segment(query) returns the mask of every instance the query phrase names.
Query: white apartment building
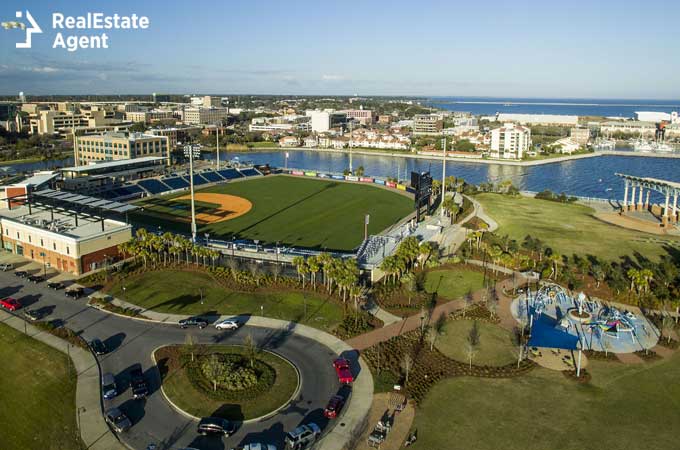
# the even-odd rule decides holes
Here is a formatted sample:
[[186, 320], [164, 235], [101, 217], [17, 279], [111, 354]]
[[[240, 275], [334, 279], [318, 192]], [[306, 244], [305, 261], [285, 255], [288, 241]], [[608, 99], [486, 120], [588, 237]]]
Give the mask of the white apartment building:
[[300, 115], [288, 115], [286, 116], [253, 118], [249, 127], [249, 131], [254, 132], [308, 132], [312, 131], [311, 121], [309, 117]]
[[217, 108], [213, 107], [209, 108], [201, 107], [190, 107], [184, 109], [183, 122], [186, 124], [214, 124], [227, 118], [228, 113], [226, 108]]
[[443, 127], [443, 116], [440, 114], [419, 114], [414, 116], [413, 127], [413, 135], [432, 135], [441, 134]]
[[505, 123], [502, 127], [491, 130], [491, 142], [490, 155], [492, 158], [509, 159], [522, 159], [524, 152], [529, 150], [531, 143], [531, 131], [529, 128], [511, 123]]
[[311, 131], [319, 133], [328, 131], [332, 128], [343, 125], [347, 123], [347, 117], [346, 113], [340, 112], [330, 111], [306, 110], [306, 116], [310, 117], [311, 127]]

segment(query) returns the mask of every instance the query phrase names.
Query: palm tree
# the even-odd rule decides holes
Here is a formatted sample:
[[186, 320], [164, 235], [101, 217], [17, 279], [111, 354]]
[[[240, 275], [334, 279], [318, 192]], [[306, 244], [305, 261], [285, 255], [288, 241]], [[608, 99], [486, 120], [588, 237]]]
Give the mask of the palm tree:
[[427, 263], [434, 250], [434, 246], [430, 241], [420, 244], [419, 249], [419, 256], [422, 260], [422, 266], [424, 267]]
[[320, 264], [318, 258], [315, 256], [310, 256], [307, 260], [307, 264], [311, 278], [312, 283], [314, 287], [315, 290], [316, 287], [316, 276], [318, 272], [320, 269]]
[[[296, 256], [292, 259], [292, 263], [296, 268], [296, 269], [298, 276], [298, 280], [302, 279], [302, 274], [304, 269], [302, 269], [303, 265], [305, 265], [305, 261], [304, 257], [300, 256]], [[303, 284], [304, 287], [304, 280], [302, 280]]]

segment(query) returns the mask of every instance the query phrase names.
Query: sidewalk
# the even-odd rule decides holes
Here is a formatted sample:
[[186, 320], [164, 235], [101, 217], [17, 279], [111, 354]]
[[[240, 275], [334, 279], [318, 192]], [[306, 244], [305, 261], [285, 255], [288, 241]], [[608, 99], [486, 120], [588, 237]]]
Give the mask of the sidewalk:
[[103, 418], [100, 391], [100, 372], [98, 364], [91, 352], [71, 345], [64, 341], [46, 332], [41, 331], [19, 318], [0, 309], [0, 321], [5, 324], [23, 333], [25, 325], [29, 336], [62, 352], [69, 354], [77, 373], [76, 400], [76, 413], [82, 439], [88, 449], [97, 450], [116, 450], [125, 448], [112, 433]]
[[[357, 357], [361, 375], [357, 377], [352, 385], [351, 407], [347, 407], [342, 417], [343, 426], [335, 426], [322, 440], [318, 450], [341, 450], [347, 448], [352, 448], [357, 437], [361, 435], [373, 402], [373, 381], [369, 367], [362, 357]], [[338, 355], [354, 354], [356, 350], [343, 341], [325, 332], [309, 326], [287, 321], [259, 316], [244, 316], [222, 315], [217, 320], [236, 318], [250, 326], [278, 329], [285, 333], [293, 333], [316, 341], [326, 346]], [[174, 323], [192, 316], [161, 313], [143, 309], [117, 298], [113, 298], [112, 304], [125, 308], [131, 308], [139, 310], [149, 321], [167, 323]], [[105, 295], [94, 293], [90, 297], [109, 298]], [[131, 318], [129, 320], [146, 320]]]

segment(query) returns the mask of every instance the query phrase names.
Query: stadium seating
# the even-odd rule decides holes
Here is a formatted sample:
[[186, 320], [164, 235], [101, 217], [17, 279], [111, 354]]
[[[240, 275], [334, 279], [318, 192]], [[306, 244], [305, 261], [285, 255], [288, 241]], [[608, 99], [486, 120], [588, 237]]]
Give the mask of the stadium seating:
[[160, 181], [155, 179], [145, 179], [137, 182], [137, 184], [143, 188], [147, 191], [152, 194], [157, 194], [171, 190], [171, 188]]
[[193, 178], [193, 182], [194, 186], [205, 184], [209, 183], [208, 182], [208, 180], [207, 180], [200, 175], [198, 174], [194, 174]]
[[248, 177], [262, 175], [255, 169], [249, 168], [251, 169], [242, 169], [238, 170], [245, 176]]
[[224, 182], [223, 181], [225, 180], [219, 174], [213, 171], [210, 171], [206, 172], [202, 172], [200, 175], [207, 180], [212, 183]]
[[223, 169], [216, 172], [226, 180], [237, 179], [243, 177], [243, 175], [236, 170], [234, 169]]
[[172, 177], [170, 178], [164, 178], [162, 181], [173, 189], [182, 189], [187, 188], [189, 187], [189, 183], [187, 181], [182, 178], [178, 177]]

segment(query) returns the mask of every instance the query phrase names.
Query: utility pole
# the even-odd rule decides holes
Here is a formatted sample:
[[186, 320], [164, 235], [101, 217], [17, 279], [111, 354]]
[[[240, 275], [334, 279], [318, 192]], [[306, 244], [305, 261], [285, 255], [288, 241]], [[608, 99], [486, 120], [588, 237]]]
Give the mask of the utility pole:
[[190, 190], [191, 212], [191, 226], [192, 242], [195, 243], [196, 241], [196, 233], [195, 206], [194, 192], [193, 171], [193, 153], [194, 145], [190, 144], [184, 147], [189, 151], [190, 167]]
[[442, 193], [441, 200], [441, 216], [443, 217], [445, 214], [445, 210], [444, 206], [446, 187], [446, 160], [447, 146], [446, 135], [442, 139], [443, 158], [442, 165], [442, 184], [441, 189]]

